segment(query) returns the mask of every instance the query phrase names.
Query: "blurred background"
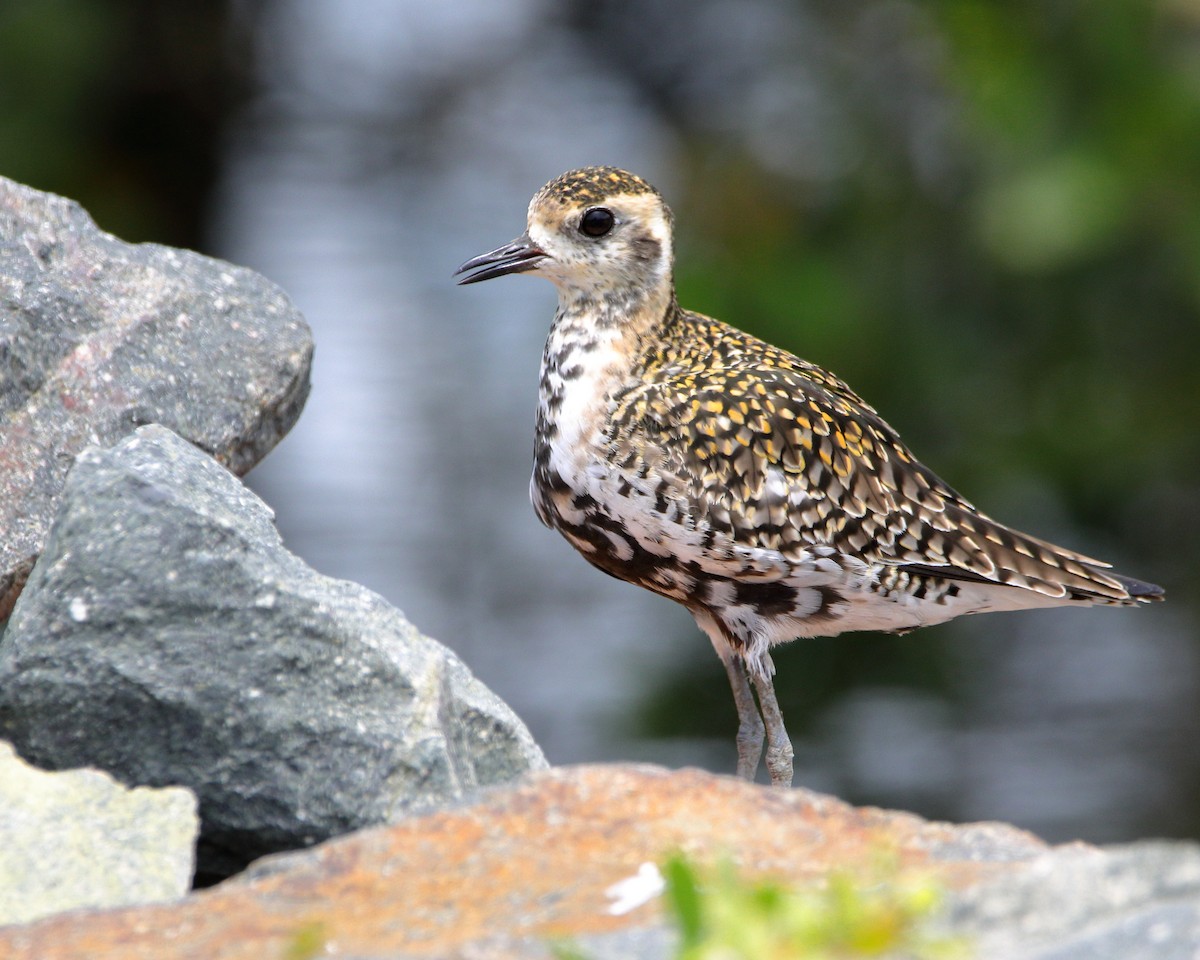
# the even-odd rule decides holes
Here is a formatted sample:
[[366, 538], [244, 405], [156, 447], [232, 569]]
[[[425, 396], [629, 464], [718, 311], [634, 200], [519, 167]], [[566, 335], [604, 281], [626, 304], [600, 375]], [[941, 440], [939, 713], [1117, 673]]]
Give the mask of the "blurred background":
[[778, 687], [797, 751], [797, 782], [862, 803], [904, 807], [935, 818], [1010, 820], [1054, 840], [1200, 835], [1200, 153], [1200, 0], [950, 1], [727, 0], [355, 0], [9, 0], [0, 7], [0, 174], [80, 200], [102, 227], [127, 239], [185, 246], [256, 268], [283, 286], [311, 322], [317, 342], [313, 392], [298, 426], [248, 481], [274, 507], [288, 546], [322, 572], [368, 584], [455, 651], [525, 719], [553, 763], [633, 759], [733, 771], [735, 712], [719, 662], [684, 610], [598, 574], [535, 519], [526, 499], [538, 362], [556, 299], [551, 285], [522, 278], [457, 289], [449, 276], [459, 263], [520, 233], [531, 193], [563, 169], [596, 162], [626, 166], [658, 185], [677, 214], [680, 302], [761, 335], [837, 372], [884, 414], [921, 458], [990, 514], [1167, 586], [1169, 603], [1138, 611], [1057, 611], [972, 618], [900, 638], [861, 634], [794, 644], [777, 654]]

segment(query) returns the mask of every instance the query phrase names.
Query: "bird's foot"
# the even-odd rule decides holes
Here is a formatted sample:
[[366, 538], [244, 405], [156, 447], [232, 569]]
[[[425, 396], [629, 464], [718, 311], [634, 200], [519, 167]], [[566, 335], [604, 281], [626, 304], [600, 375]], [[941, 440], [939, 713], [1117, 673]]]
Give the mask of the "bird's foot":
[[793, 781], [793, 760], [794, 754], [791, 742], [785, 731], [781, 742], [769, 743], [766, 753], [766, 766], [771, 778], [772, 787], [790, 788]]

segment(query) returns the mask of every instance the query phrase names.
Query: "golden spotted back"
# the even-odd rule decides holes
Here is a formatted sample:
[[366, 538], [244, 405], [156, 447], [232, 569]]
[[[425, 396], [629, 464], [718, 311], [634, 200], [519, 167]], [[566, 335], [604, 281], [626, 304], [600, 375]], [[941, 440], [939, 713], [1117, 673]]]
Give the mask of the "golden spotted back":
[[914, 458], [897, 434], [865, 401], [831, 373], [721, 322], [678, 309], [663, 324], [649, 350], [632, 369], [629, 386], [618, 394], [609, 432], [612, 459], [624, 470], [644, 470], [639, 451], [653, 450], [675, 482], [665, 496], [685, 498], [692, 516], [742, 546], [765, 548], [793, 557], [818, 544], [869, 562], [958, 579], [987, 581], [1034, 590], [1046, 596], [1129, 602], [1129, 594], [1121, 580], [1103, 571], [1104, 563], [1030, 537], [991, 520]]

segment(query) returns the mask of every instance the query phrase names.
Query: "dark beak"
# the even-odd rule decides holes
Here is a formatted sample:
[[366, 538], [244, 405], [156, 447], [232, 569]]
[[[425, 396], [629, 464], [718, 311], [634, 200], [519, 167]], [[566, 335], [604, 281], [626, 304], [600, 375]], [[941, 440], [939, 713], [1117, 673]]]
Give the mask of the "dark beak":
[[455, 276], [474, 270], [475, 272], [461, 278], [458, 283], [462, 285], [490, 279], [500, 276], [528, 270], [548, 256], [533, 243], [527, 235], [523, 235], [510, 243], [464, 262], [455, 272]]

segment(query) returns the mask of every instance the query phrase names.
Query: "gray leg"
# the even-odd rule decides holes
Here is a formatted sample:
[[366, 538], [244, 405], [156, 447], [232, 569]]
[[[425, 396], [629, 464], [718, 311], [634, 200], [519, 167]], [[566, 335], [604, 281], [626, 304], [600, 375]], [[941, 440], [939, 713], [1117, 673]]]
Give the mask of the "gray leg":
[[722, 657], [730, 682], [739, 718], [737, 737], [737, 749], [738, 753], [737, 776], [751, 781], [755, 779], [763, 748], [764, 726], [749, 683], [745, 666], [740, 656], [732, 655], [727, 657]]
[[765, 727], [767, 745], [766, 756], [766, 765], [771, 778], [772, 785], [778, 787], [790, 787], [793, 779], [793, 748], [785, 727], [781, 711], [777, 701], [772, 678], [768, 675], [754, 677], [754, 683]]

